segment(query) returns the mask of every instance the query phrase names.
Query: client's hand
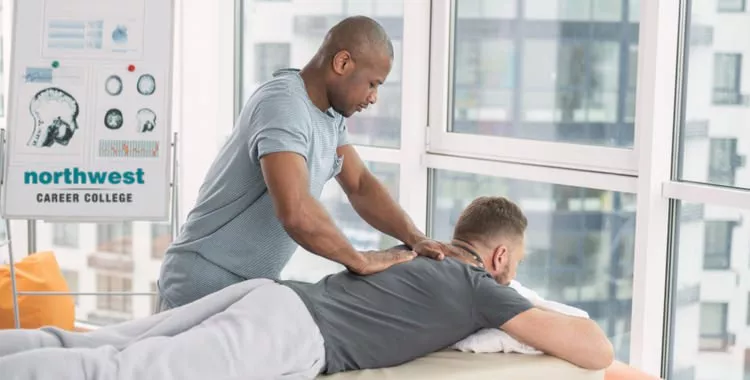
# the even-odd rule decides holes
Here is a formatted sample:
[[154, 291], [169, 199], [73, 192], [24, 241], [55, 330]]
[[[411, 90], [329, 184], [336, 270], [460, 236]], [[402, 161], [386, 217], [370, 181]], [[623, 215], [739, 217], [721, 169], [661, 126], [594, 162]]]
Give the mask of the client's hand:
[[356, 266], [348, 267], [346, 268], [350, 271], [361, 275], [367, 275], [377, 273], [387, 269], [394, 265], [412, 260], [417, 256], [414, 251], [398, 249], [388, 249], [390, 250], [378, 251], [372, 251], [362, 252], [363, 259], [361, 263]]

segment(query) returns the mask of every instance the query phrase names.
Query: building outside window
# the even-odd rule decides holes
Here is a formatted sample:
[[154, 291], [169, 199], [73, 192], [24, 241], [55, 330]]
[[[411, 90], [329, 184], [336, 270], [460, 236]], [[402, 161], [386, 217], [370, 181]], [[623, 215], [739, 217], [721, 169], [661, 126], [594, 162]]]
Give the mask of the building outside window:
[[730, 268], [731, 252], [733, 232], [735, 223], [730, 221], [706, 221], [705, 226], [704, 269], [711, 270], [722, 270]]
[[717, 0], [717, 12], [745, 12], [745, 6], [746, 0]]
[[[97, 292], [132, 292], [132, 279], [113, 274], [106, 274], [98, 273], [96, 276], [96, 286]], [[127, 314], [132, 314], [132, 296], [122, 295], [99, 295], [97, 298], [97, 309], [101, 311], [113, 312]]]
[[288, 68], [290, 65], [290, 45], [287, 43], [257, 43], [255, 46], [255, 56], [256, 60], [255, 67], [255, 77], [258, 82], [264, 82], [272, 78], [273, 73], [279, 69]]
[[726, 105], [737, 105], [744, 102], [743, 97], [740, 91], [741, 79], [741, 75], [742, 55], [738, 53], [716, 53], [714, 57], [714, 72], [713, 101], [715, 104]]
[[77, 224], [69, 223], [54, 223], [52, 227], [53, 233], [53, 244], [61, 247], [78, 248], [79, 242], [79, 227]]
[[727, 324], [728, 304], [715, 302], [702, 302], [700, 312], [700, 336], [699, 349], [705, 351], [719, 351], [726, 350], [730, 343], [727, 332]]
[[114, 223], [98, 224], [96, 229], [97, 231], [97, 251], [102, 252], [128, 255], [132, 254], [132, 222], [123, 222], [119, 223]]

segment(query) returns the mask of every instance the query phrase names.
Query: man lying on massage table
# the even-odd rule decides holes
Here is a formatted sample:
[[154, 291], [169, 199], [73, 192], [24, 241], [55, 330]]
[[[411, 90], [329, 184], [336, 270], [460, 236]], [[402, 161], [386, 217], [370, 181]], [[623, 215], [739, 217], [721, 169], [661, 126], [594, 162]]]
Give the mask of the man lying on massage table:
[[507, 284], [514, 278], [517, 266], [524, 256], [524, 234], [528, 221], [517, 205], [502, 197], [482, 197], [475, 200], [463, 211], [456, 225], [451, 245], [454, 255], [442, 261], [419, 257], [374, 275], [362, 276], [345, 271], [326, 277], [316, 284], [258, 279], [242, 282], [183, 306], [163, 313], [86, 333], [72, 333], [53, 329], [0, 331], [0, 373], [3, 379], [160, 379], [312, 379], [321, 373], [394, 366], [445, 348], [482, 328], [500, 328], [519, 341], [584, 368], [603, 369], [613, 362], [613, 347], [596, 323], [588, 319], [568, 316], [536, 307]]

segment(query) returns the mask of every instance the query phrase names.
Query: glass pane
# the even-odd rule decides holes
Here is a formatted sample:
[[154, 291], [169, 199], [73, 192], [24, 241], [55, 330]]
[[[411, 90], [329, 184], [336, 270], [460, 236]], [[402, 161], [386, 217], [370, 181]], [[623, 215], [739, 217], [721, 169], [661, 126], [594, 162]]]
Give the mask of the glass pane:
[[627, 362], [629, 357], [631, 304], [632, 300], [635, 211], [635, 195], [629, 194], [493, 177], [451, 171], [435, 170], [431, 203], [432, 236], [441, 240], [449, 240], [460, 213], [472, 200], [481, 195], [503, 195], [517, 203], [524, 211], [529, 221], [526, 237], [527, 257], [518, 270], [518, 281], [546, 298], [586, 310], [600, 325], [612, 341], [618, 359]]
[[[364, 221], [356, 212], [336, 181], [329, 181], [324, 188], [321, 201], [334, 221], [356, 249], [361, 250], [377, 250], [386, 248], [402, 243], [377, 231]], [[281, 273], [281, 278], [314, 282], [325, 276], [345, 269], [342, 265], [310, 253], [300, 247]], [[366, 162], [366, 164], [371, 171], [386, 187], [393, 198], [398, 201], [399, 197], [399, 191], [400, 169], [398, 164]]]
[[347, 16], [362, 15], [371, 17], [380, 23], [392, 39], [395, 55], [391, 72], [384, 84], [378, 89], [378, 102], [362, 113], [358, 113], [347, 120], [351, 140], [354, 144], [396, 148], [400, 147], [401, 109], [402, 37], [403, 33], [403, 0], [293, 0], [282, 2], [271, 2], [260, 0], [243, 0], [242, 61], [241, 73], [242, 83], [242, 99], [244, 103], [260, 84], [269, 79], [276, 69], [290, 67], [301, 69], [317, 50], [329, 28]]
[[[170, 223], [141, 222], [81, 223], [47, 222], [38, 221], [36, 231], [37, 251], [53, 251], [70, 291], [87, 293], [104, 292], [148, 293], [152, 291], [152, 285], [157, 280], [162, 257], [167, 244], [171, 241]], [[118, 295], [84, 295], [76, 296], [76, 321], [92, 325], [107, 325], [152, 315], [156, 297], [145, 295]]]
[[750, 37], [742, 25], [734, 20], [748, 21], [748, 17], [732, 12], [719, 12], [716, 8], [729, 10], [733, 7], [744, 7], [744, 2], [715, 1], [711, 2], [693, 2], [688, 24], [690, 37], [685, 50], [686, 69], [682, 79], [686, 82], [681, 124], [678, 179], [731, 187], [750, 188], [750, 178], [747, 174], [747, 156], [750, 151], [750, 135], [745, 134], [750, 121], [750, 100], [747, 87], [747, 74], [743, 69], [747, 67]]
[[639, 9], [637, 2], [618, 0], [525, 0], [522, 15], [510, 4], [517, 2], [496, 0], [491, 8], [490, 1], [470, 0], [456, 0], [456, 13], [454, 40], [454, 73], [451, 132], [617, 147], [632, 147], [634, 136], [635, 90], [636, 66], [633, 60], [638, 44], [638, 20], [631, 14]]
[[4, 90], [5, 92], [5, 75], [4, 71], [5, 71], [6, 60], [3, 53], [4, 49], [5, 38], [2, 34], [2, 31], [0, 31], [0, 117], [5, 117], [5, 111], [4, 106], [5, 102], [4, 99], [5, 95]]
[[750, 349], [750, 338], [747, 334], [750, 308], [750, 287], [747, 281], [750, 277], [750, 233], [746, 221], [750, 214], [748, 210], [704, 204], [679, 202], [674, 236], [676, 244], [674, 257], [670, 308], [672, 316], [670, 325], [670, 357], [668, 361], [670, 371], [673, 376], [694, 369], [696, 379], [743, 379], [750, 374], [746, 369], [750, 363], [745, 355], [746, 350]]

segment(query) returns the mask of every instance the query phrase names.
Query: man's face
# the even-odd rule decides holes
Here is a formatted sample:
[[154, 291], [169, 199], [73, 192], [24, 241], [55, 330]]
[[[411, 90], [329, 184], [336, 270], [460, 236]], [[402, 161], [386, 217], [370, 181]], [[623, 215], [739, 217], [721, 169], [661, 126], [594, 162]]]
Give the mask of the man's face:
[[[392, 64], [392, 60], [389, 55], [375, 52], [363, 55], [356, 63], [351, 59], [338, 68], [338, 74], [330, 92], [329, 97], [333, 109], [347, 118], [358, 112], [362, 111], [377, 101], [378, 89], [383, 83], [390, 72]], [[334, 65], [338, 64], [335, 59]], [[333, 70], [337, 69], [336, 65]]]

